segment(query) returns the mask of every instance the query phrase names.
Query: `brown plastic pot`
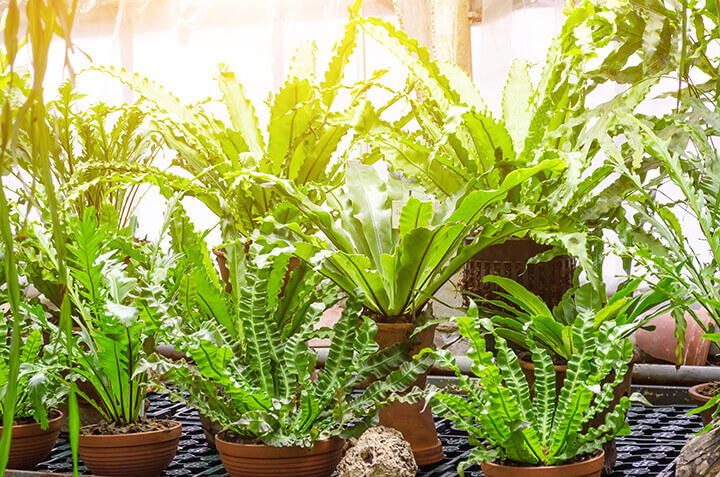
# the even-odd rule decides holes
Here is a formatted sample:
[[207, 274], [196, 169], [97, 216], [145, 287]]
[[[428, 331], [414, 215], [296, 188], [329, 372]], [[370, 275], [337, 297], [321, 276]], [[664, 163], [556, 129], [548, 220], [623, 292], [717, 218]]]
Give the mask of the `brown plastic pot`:
[[[7, 468], [17, 470], [33, 470], [37, 464], [45, 460], [53, 449], [58, 438], [63, 415], [60, 411], [55, 410], [58, 414], [56, 417], [49, 421], [46, 429], [43, 430], [40, 423], [13, 425], [11, 433], [12, 438], [11, 441], [9, 458]], [[2, 434], [3, 427], [0, 426], [0, 437]]]
[[[700, 407], [706, 404], [711, 398], [711, 397], [701, 394], [701, 390], [706, 387], [713, 383], [704, 383], [702, 384], [696, 385], [689, 388], [688, 391], [691, 399]], [[717, 409], [717, 405], [712, 408], [705, 410], [700, 413], [701, 419], [704, 426], [708, 425], [712, 420], [713, 415]]]
[[[432, 413], [429, 406], [426, 407], [424, 402], [413, 404], [395, 402], [381, 410], [379, 425], [393, 428], [401, 432], [404, 438], [411, 446], [417, 465], [422, 466], [440, 462], [444, 457], [441, 443], [438, 438]], [[379, 345], [381, 350], [397, 343], [407, 340], [413, 329], [414, 324], [377, 323], [378, 331], [374, 339]], [[432, 345], [435, 331], [435, 327], [431, 327], [422, 331], [418, 336], [419, 344], [412, 349], [411, 356], [423, 349]], [[427, 373], [423, 373], [413, 385], [425, 389]]]
[[[171, 421], [175, 424], [172, 428], [148, 432], [112, 435], [79, 435], [79, 455], [83, 462], [94, 474], [112, 477], [116, 476], [133, 477], [156, 477], [166, 469], [176, 454], [182, 430], [181, 422]], [[94, 427], [89, 425], [83, 429]]]
[[604, 452], [599, 455], [589, 460], [571, 464], [559, 466], [531, 467], [508, 466], [487, 462], [481, 465], [485, 477], [600, 477], [603, 468]]
[[325, 440], [317, 441], [312, 448], [294, 447], [275, 447], [266, 445], [234, 443], [222, 440], [222, 432], [215, 436], [216, 445], [224, 467], [230, 477], [262, 477], [283, 476], [330, 477], [343, 456], [344, 440], [337, 437]]
[[[536, 264], [526, 264], [529, 259], [552, 248], [538, 243], [529, 238], [519, 238], [513, 237], [500, 244], [490, 246], [480, 251], [466, 263], [460, 283], [460, 290], [471, 292], [484, 298], [507, 301], [496, 293], [502, 289], [495, 284], [482, 282], [482, 278], [487, 275], [495, 275], [513, 279], [538, 296], [551, 308], [560, 302], [565, 292], [572, 287], [574, 272], [577, 266], [575, 258], [565, 255], [556, 257], [549, 261]], [[469, 237], [466, 242], [471, 242], [473, 238]], [[464, 299], [467, 305], [467, 294]]]

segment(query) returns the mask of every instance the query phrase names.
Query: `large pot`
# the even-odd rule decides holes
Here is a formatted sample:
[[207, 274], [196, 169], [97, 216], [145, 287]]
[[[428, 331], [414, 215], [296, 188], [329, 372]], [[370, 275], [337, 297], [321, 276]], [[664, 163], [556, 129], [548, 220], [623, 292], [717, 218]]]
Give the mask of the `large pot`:
[[[59, 435], [63, 414], [59, 411], [55, 410], [57, 416], [49, 421], [46, 429], [43, 430], [40, 423], [13, 425], [11, 433], [12, 437], [11, 441], [9, 458], [7, 468], [17, 470], [33, 470], [37, 464], [45, 460], [49, 455], [55, 445]], [[2, 434], [3, 429], [0, 425], [0, 437]]]
[[[703, 383], [690, 387], [688, 391], [692, 400], [700, 407], [710, 401], [711, 397], [702, 393], [706, 388], [712, 385], [717, 385], [717, 383]], [[700, 413], [703, 425], [705, 426], [712, 422], [712, 417], [717, 409], [717, 404], [712, 408], [705, 410]]]
[[[552, 248], [551, 246], [539, 244], [531, 239], [511, 237], [503, 243], [490, 246], [480, 251], [466, 263], [459, 286], [461, 290], [473, 293], [487, 299], [506, 300], [495, 293], [502, 290], [495, 284], [482, 282], [483, 276], [496, 275], [513, 279], [538, 296], [551, 308], [560, 302], [565, 292], [572, 287], [574, 272], [577, 266], [575, 258], [565, 255], [556, 257], [549, 261], [536, 264], [526, 264], [529, 259]], [[467, 294], [464, 299], [467, 306]], [[468, 242], [473, 240], [469, 237]]]
[[224, 431], [215, 436], [216, 445], [224, 467], [230, 477], [261, 477], [282, 476], [329, 477], [334, 471], [343, 455], [344, 441], [337, 437], [325, 440], [317, 441], [313, 447], [309, 449], [301, 447], [276, 447], [258, 444], [244, 444], [229, 442], [223, 439]]
[[531, 467], [508, 466], [487, 462], [482, 464], [482, 469], [484, 473], [485, 477], [600, 477], [603, 468], [604, 452], [597, 456], [588, 460], [572, 464], [559, 466]]
[[[173, 420], [173, 427], [166, 429], [139, 433], [110, 435], [85, 435], [81, 433], [79, 437], [79, 455], [83, 462], [94, 474], [113, 477], [156, 477], [166, 469], [175, 456], [182, 430], [182, 424]], [[86, 426], [86, 430], [94, 426]]]
[[[614, 397], [610, 405], [604, 410], [596, 415], [586, 426], [587, 428], [601, 426], [605, 421], [605, 417], [609, 411], [619, 404], [621, 397], [630, 397], [631, 391], [633, 364], [640, 358], [635, 351], [633, 357], [628, 365], [628, 369], [621, 383], [613, 389], [613, 393]], [[530, 387], [531, 397], [533, 394], [533, 387], [535, 380], [534, 369], [536, 368], [530, 359], [529, 353], [525, 352], [518, 356], [519, 363]], [[616, 444], [615, 438], [604, 444], [603, 449], [605, 454], [604, 461], [604, 473], [609, 473], [615, 465], [617, 459]], [[559, 396], [567, 375], [567, 365], [552, 365], [555, 371], [556, 387], [556, 403]], [[601, 383], [604, 384], [611, 382], [615, 379], [615, 375], [612, 371]]]
[[[429, 465], [441, 461], [444, 457], [441, 443], [438, 438], [432, 413], [429, 406], [426, 407], [424, 402], [413, 404], [395, 402], [381, 410], [379, 425], [393, 428], [401, 432], [406, 441], [410, 444], [416, 461], [419, 466]], [[374, 339], [379, 344], [380, 350], [401, 342], [406, 341], [412, 332], [414, 325], [402, 323], [377, 323], [378, 331]], [[432, 345], [435, 331], [435, 327], [431, 327], [422, 331], [418, 336], [419, 344], [412, 349], [409, 358], [423, 349]], [[413, 385], [424, 389], [428, 373], [423, 373]]]

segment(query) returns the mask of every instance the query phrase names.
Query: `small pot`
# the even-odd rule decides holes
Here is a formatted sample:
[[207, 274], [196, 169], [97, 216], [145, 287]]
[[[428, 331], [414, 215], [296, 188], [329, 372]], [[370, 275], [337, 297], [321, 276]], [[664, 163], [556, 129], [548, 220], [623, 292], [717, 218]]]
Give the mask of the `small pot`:
[[337, 437], [325, 440], [317, 441], [313, 447], [309, 449], [301, 447], [277, 447], [265, 445], [234, 443], [222, 440], [222, 432], [215, 436], [216, 445], [224, 467], [230, 477], [262, 477], [281, 476], [330, 477], [341, 460], [345, 441]]
[[[17, 470], [33, 470], [37, 464], [45, 460], [49, 455], [55, 445], [59, 435], [63, 415], [60, 411], [54, 410], [58, 415], [49, 421], [46, 429], [42, 429], [41, 424], [37, 423], [16, 425], [12, 427], [12, 435], [9, 458], [7, 468]], [[2, 434], [2, 426], [0, 426], [0, 437]]]
[[[706, 396], [700, 392], [704, 388], [708, 386], [713, 383], [703, 383], [690, 387], [688, 391], [691, 399], [700, 407], [706, 404], [711, 398], [711, 397]], [[705, 426], [712, 422], [712, 417], [717, 409], [717, 403], [715, 407], [702, 411], [700, 414], [702, 421], [703, 425]]]
[[[93, 474], [113, 477], [156, 477], [166, 469], [176, 454], [182, 429], [181, 423], [173, 421], [173, 428], [154, 431], [128, 434], [108, 435], [79, 435], [79, 456]], [[83, 429], [94, 427], [89, 425]]]
[[[438, 437], [431, 409], [422, 402], [413, 404], [394, 402], [380, 410], [379, 425], [393, 428], [401, 432], [405, 440], [410, 444], [418, 466], [433, 464], [442, 461], [444, 457], [441, 443]], [[406, 340], [413, 330], [414, 324], [396, 323], [377, 323], [378, 331], [374, 338], [380, 350]], [[419, 344], [411, 351], [410, 356], [416, 354], [424, 348], [432, 346], [435, 332], [435, 326], [423, 330], [418, 336]], [[425, 389], [427, 373], [423, 373], [413, 385]]]
[[602, 472], [604, 457], [604, 451], [597, 456], [588, 460], [567, 465], [538, 467], [534, 466], [523, 467], [515, 466], [508, 466], [487, 462], [481, 465], [485, 477], [600, 477]]

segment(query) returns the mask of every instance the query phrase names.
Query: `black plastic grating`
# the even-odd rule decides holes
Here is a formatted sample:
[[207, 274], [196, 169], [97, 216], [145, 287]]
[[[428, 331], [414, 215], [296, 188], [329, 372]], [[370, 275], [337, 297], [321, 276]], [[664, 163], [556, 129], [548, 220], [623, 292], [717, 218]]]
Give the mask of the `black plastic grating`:
[[[617, 439], [617, 463], [610, 477], [640, 476], [670, 477], [674, 475], [674, 462], [685, 442], [702, 427], [698, 415], [687, 416], [691, 406], [676, 405], [659, 407], [634, 407], [627, 413], [633, 434]], [[177, 455], [163, 476], [226, 476], [219, 457], [215, 450], [208, 446], [200, 425], [197, 412], [179, 403], [169, 402], [164, 396], [152, 395], [148, 415], [152, 417], [176, 419], [183, 424], [183, 432]], [[417, 475], [423, 477], [457, 476], [456, 466], [466, 458], [470, 449], [465, 432], [456, 429], [449, 420], [436, 419], [438, 434], [443, 444], [445, 459], [436, 465], [423, 468]], [[38, 466], [37, 470], [46, 472], [67, 473], [72, 471], [70, 450], [66, 435], [62, 435], [49, 459]], [[479, 477], [483, 475], [477, 466], [466, 469], [466, 477]], [[80, 466], [80, 474], [90, 474], [85, 467]]]

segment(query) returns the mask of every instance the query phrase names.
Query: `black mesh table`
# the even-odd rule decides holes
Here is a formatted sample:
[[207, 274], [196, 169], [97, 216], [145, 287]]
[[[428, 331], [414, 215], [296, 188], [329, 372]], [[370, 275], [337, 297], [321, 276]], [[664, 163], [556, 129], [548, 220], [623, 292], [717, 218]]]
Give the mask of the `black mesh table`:
[[[687, 412], [693, 407], [684, 405], [651, 407], [635, 406], [627, 413], [633, 434], [617, 439], [617, 462], [611, 477], [636, 476], [670, 477], [674, 475], [674, 463], [684, 443], [701, 428], [700, 416], [688, 416]], [[207, 444], [200, 425], [197, 412], [181, 404], [168, 401], [165, 396], [152, 395], [148, 415], [152, 417], [176, 419], [183, 424], [183, 433], [177, 455], [163, 476], [226, 476], [218, 454]], [[456, 466], [466, 458], [470, 449], [465, 432], [456, 429], [449, 420], [436, 419], [436, 424], [446, 457], [443, 461], [435, 465], [422, 468], [418, 475], [424, 477], [457, 476]], [[38, 466], [37, 471], [57, 473], [70, 473], [72, 469], [70, 450], [66, 435], [61, 435], [58, 444], [48, 460]], [[483, 475], [479, 468], [473, 467], [466, 470], [467, 477], [479, 477]], [[80, 474], [89, 474], [86, 468], [81, 466]]]

